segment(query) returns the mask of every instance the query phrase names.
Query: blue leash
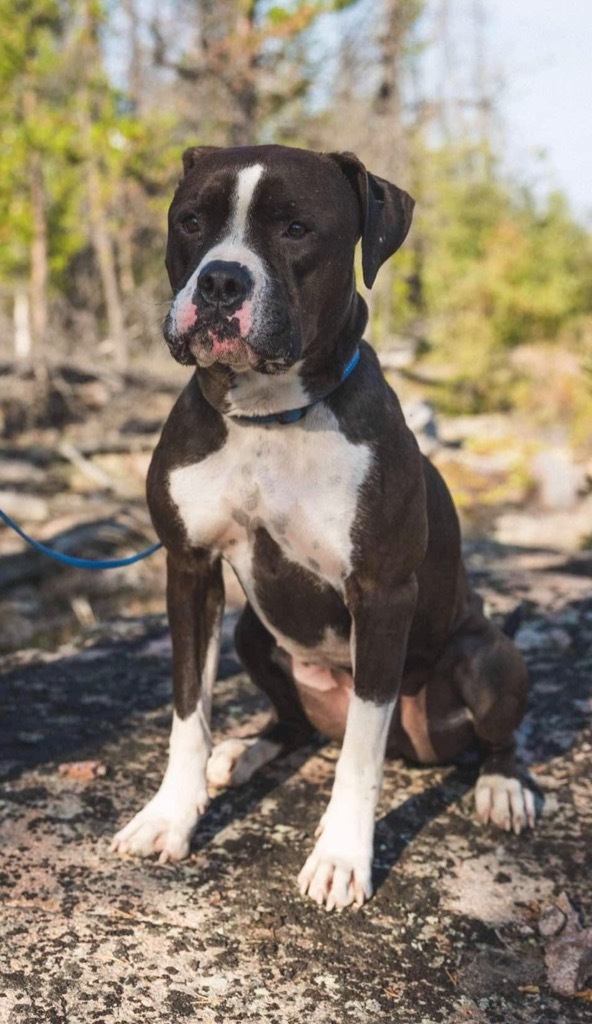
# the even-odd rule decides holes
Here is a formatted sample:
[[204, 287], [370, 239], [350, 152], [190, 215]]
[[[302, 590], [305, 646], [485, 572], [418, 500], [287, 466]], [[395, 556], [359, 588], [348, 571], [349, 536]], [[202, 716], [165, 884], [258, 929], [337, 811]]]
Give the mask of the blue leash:
[[[20, 528], [4, 511], [0, 508], [0, 518], [24, 540], [39, 552], [57, 561], [66, 565], [84, 569], [97, 570], [113, 569], [128, 566], [147, 558], [162, 547], [162, 543], [156, 543], [138, 554], [122, 559], [108, 560], [86, 559], [67, 555], [53, 549], [33, 539]], [[349, 377], [356, 367], [360, 359], [360, 351], [357, 347], [351, 358], [344, 369], [340, 382], [327, 393], [315, 399], [307, 406], [278, 413], [258, 416], [234, 416], [231, 418], [239, 422], [268, 425], [273, 423], [288, 424], [295, 422], [304, 417], [309, 408], [330, 395]]]
[[35, 540], [25, 533], [4, 511], [0, 509], [0, 518], [23, 539], [35, 549], [53, 559], [66, 565], [84, 569], [96, 570], [113, 569], [128, 566], [146, 558], [162, 547], [162, 543], [156, 543], [140, 553], [123, 559], [107, 560], [85, 559], [67, 555], [53, 549]]

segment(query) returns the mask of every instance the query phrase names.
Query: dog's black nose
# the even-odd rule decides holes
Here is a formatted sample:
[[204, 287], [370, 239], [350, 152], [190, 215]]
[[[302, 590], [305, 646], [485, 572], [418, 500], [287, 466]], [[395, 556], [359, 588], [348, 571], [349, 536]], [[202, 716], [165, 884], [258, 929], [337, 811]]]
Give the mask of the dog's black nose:
[[252, 290], [254, 282], [250, 272], [242, 265], [236, 262], [214, 260], [206, 265], [199, 275], [197, 282], [197, 297], [200, 302], [210, 306], [214, 306], [226, 311], [238, 308], [248, 296]]

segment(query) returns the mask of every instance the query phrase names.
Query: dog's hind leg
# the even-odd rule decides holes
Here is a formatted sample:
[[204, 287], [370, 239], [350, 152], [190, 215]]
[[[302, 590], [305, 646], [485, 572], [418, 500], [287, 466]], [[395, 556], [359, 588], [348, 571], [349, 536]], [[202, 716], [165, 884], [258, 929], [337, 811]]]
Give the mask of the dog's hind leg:
[[469, 617], [453, 641], [454, 658], [453, 679], [472, 715], [474, 730], [484, 752], [484, 756], [475, 792], [477, 816], [482, 823], [492, 822], [502, 828], [519, 833], [527, 826], [535, 827], [535, 807], [533, 792], [523, 784], [516, 765], [514, 732], [523, 717], [528, 687], [528, 672], [519, 650], [495, 624], [486, 619], [482, 611], [480, 599], [473, 595]]
[[213, 787], [240, 785], [248, 781], [257, 770], [278, 756], [306, 743], [310, 739], [313, 730], [305, 714], [293, 679], [274, 657], [276, 641], [257, 616], [251, 606], [247, 604], [236, 627], [235, 642], [237, 653], [255, 685], [266, 694], [274, 708], [275, 720], [257, 737], [227, 739], [215, 747], [207, 766], [207, 780]]

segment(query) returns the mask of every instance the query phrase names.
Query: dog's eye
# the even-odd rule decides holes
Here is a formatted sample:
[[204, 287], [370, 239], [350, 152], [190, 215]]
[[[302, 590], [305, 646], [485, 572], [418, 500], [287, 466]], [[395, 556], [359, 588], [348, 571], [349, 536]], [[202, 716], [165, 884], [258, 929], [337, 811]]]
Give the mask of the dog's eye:
[[186, 233], [191, 234], [201, 233], [202, 227], [199, 217], [194, 213], [186, 213], [181, 217], [179, 222], [182, 230]]
[[288, 227], [286, 231], [287, 236], [297, 240], [303, 238], [308, 232], [308, 230], [302, 222], [297, 221], [293, 221]]

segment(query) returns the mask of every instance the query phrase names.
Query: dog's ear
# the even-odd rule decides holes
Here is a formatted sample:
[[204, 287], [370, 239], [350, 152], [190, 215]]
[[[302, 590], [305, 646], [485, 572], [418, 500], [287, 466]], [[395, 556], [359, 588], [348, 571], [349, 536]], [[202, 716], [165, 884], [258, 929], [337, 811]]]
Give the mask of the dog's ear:
[[402, 244], [410, 228], [414, 204], [414, 200], [403, 190], [383, 179], [368, 172], [362, 163], [353, 153], [328, 153], [330, 158], [336, 162], [354, 190], [359, 202], [361, 217], [362, 263], [364, 282], [368, 288], [372, 287], [380, 267]]
[[185, 176], [195, 167], [202, 156], [216, 151], [221, 147], [211, 146], [194, 146], [185, 150], [182, 157], [184, 176]]

